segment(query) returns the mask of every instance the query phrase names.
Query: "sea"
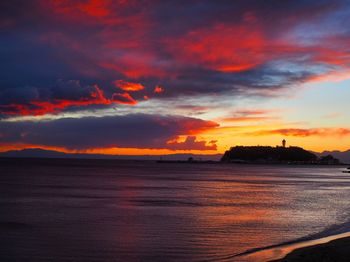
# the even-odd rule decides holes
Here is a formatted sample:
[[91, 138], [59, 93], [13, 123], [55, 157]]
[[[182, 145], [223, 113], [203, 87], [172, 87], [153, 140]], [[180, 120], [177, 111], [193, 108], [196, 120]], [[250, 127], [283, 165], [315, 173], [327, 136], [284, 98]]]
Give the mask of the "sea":
[[[350, 231], [350, 174], [342, 173], [344, 166], [264, 165], [223, 164], [213, 163], [159, 163], [152, 161], [93, 160], [81, 159], [5, 159], [0, 159], [0, 261], [88, 261], [251, 261], [251, 254], [273, 247], [318, 238]], [[264, 261], [256, 254], [253, 261]]]

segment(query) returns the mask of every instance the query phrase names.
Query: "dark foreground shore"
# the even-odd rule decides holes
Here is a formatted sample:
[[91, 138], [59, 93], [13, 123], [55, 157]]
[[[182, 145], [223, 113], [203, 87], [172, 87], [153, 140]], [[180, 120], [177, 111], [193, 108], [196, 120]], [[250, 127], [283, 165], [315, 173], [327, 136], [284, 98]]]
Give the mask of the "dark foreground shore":
[[276, 262], [292, 262], [296, 261], [301, 262], [309, 262], [313, 261], [324, 262], [341, 262], [350, 261], [350, 237], [345, 237], [347, 238], [342, 238], [331, 241], [327, 243], [302, 248], [294, 250], [285, 257], [278, 260], [273, 260]]

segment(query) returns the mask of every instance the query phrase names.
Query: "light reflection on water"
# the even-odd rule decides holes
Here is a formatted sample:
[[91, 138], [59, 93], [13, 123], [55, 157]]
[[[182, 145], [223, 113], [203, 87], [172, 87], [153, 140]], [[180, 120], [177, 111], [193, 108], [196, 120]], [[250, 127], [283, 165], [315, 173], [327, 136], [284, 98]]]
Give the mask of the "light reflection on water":
[[211, 164], [162, 164], [142, 162], [88, 161], [83, 163], [79, 161], [62, 162], [58, 164], [4, 165], [0, 180], [1, 207], [0, 220], [1, 257], [10, 261], [109, 261], [203, 261], [232, 259], [234, 255], [250, 249], [282, 243], [324, 231], [324, 235], [346, 229], [350, 210], [348, 206], [350, 195], [350, 177], [340, 173], [341, 168], [329, 167], [217, 165]]

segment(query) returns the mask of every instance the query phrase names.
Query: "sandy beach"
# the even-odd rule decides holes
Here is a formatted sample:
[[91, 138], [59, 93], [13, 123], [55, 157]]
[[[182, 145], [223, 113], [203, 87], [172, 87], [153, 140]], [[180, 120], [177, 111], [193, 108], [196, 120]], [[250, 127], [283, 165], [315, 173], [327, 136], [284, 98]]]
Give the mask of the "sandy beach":
[[301, 241], [297, 241], [293, 243], [288, 243], [262, 248], [259, 250], [251, 250], [236, 256], [237, 261], [253, 261], [251, 262], [260, 261], [347, 261], [350, 256], [350, 250], [346, 250], [350, 247], [350, 232], [345, 232], [343, 233], [337, 234], [319, 238]]
[[350, 237], [346, 237], [331, 241], [327, 243], [297, 249], [293, 251], [283, 258], [278, 260], [273, 261], [287, 262], [298, 261], [303, 261], [307, 262], [312, 261], [330, 261], [334, 262], [338, 261], [349, 261], [350, 255]]

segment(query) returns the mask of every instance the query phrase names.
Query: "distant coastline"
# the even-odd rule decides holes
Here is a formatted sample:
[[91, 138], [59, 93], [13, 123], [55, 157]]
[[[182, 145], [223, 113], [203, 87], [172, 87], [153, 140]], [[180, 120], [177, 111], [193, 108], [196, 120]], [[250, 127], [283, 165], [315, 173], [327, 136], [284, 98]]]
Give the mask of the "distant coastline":
[[15, 158], [45, 158], [60, 159], [64, 158], [69, 159], [98, 159], [121, 160], [147, 160], [151, 161], [164, 160], [174, 161], [183, 160], [187, 160], [191, 157], [199, 161], [219, 161], [223, 154], [211, 154], [211, 155], [184, 153], [177, 153], [165, 155], [122, 155], [102, 154], [80, 153], [66, 153], [53, 150], [49, 150], [38, 148], [27, 148], [29, 149], [16, 150], [12, 150], [4, 152], [0, 152], [0, 157]]
[[[0, 158], [39, 158], [62, 159], [90, 159], [123, 160], [143, 160], [155, 161], [159, 163], [173, 163], [212, 164], [228, 163], [245, 164], [288, 164], [325, 165], [333, 164], [340, 165], [349, 165], [350, 161], [350, 150], [342, 152], [336, 151], [325, 151], [324, 153], [320, 153], [303, 150], [308, 153], [313, 155], [311, 161], [299, 161], [284, 159], [282, 160], [265, 153], [265, 157], [256, 157], [252, 159], [252, 155], [244, 158], [235, 156], [231, 158], [227, 158], [227, 153], [234, 149], [246, 150], [254, 148], [268, 148], [277, 151], [282, 147], [232, 147], [231, 149], [225, 152], [225, 154], [213, 154], [207, 155], [203, 154], [177, 153], [165, 155], [119, 155], [101, 154], [79, 153], [68, 153], [52, 150], [47, 150], [38, 148], [34, 148], [18, 150], [12, 150], [4, 152], [0, 152]], [[298, 147], [285, 147], [293, 149]]]

